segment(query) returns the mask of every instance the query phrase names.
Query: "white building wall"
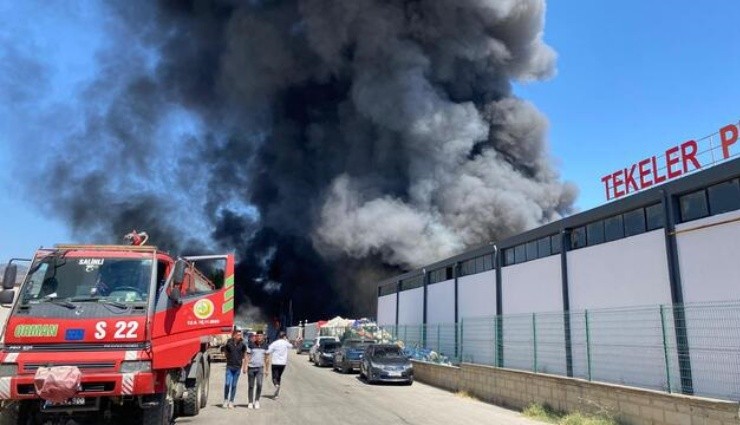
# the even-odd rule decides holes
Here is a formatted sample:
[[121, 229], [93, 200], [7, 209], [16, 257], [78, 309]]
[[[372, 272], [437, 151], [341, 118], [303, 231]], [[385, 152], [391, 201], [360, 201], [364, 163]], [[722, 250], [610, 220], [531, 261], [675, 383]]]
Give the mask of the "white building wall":
[[740, 345], [740, 319], [737, 315], [737, 305], [730, 307], [713, 307], [710, 302], [717, 301], [740, 301], [740, 220], [740, 210], [676, 225], [676, 235], [683, 293], [685, 303], [708, 303], [702, 306], [686, 308], [685, 313], [693, 382], [695, 393], [702, 395], [725, 395], [735, 400], [740, 399], [740, 376], [737, 372], [738, 358], [737, 349]]
[[485, 316], [492, 316], [496, 315], [496, 282], [495, 269], [485, 272], [458, 278], [458, 288], [459, 318], [469, 318]]
[[676, 235], [683, 293], [685, 303], [720, 301], [740, 301], [740, 284], [738, 278], [740, 274], [740, 210], [676, 225]]
[[553, 255], [544, 258], [502, 268], [502, 306], [504, 315], [528, 313], [563, 312], [562, 293], [561, 259], [560, 255]]
[[454, 284], [454, 280], [449, 280], [429, 285], [427, 289], [427, 324], [436, 324], [440, 323], [445, 324], [454, 323], [455, 319], [454, 314], [455, 305]]
[[413, 289], [399, 292], [399, 311], [398, 326], [396, 332], [396, 337], [405, 343], [408, 347], [423, 346], [423, 287]]
[[302, 337], [302, 328], [299, 326], [290, 326], [292, 327], [287, 327], [286, 330], [287, 336], [289, 341], [293, 342], [297, 340]]
[[454, 312], [455, 307], [454, 280], [449, 280], [428, 285], [427, 290], [427, 334], [426, 339], [428, 347], [450, 358], [455, 358], [455, 350], [456, 332]]
[[396, 325], [396, 312], [397, 294], [391, 294], [378, 297], [377, 316], [377, 322], [379, 326]]
[[[662, 329], [658, 304], [671, 305], [671, 296], [665, 243], [664, 230], [660, 229], [639, 235], [568, 252], [569, 294], [572, 314], [571, 325], [574, 375], [581, 377], [588, 376], [588, 362], [587, 349], [590, 349], [592, 379], [659, 389], [667, 388]], [[605, 311], [594, 311], [589, 315], [588, 330], [591, 345], [586, 344], [586, 318], [582, 312], [587, 309], [614, 309]], [[670, 353], [671, 358], [672, 378], [677, 377], [678, 371], [676, 353], [674, 349]], [[669, 339], [673, 336], [668, 332]]]
[[[504, 367], [532, 371], [535, 367], [535, 340], [534, 335], [536, 331], [536, 367], [538, 372], [547, 373], [566, 374], [565, 340], [562, 294], [561, 258], [559, 254], [502, 268], [502, 305], [504, 317], [503, 325]], [[538, 313], [534, 319], [532, 313]]]
[[304, 339], [309, 340], [315, 340], [319, 333], [318, 323], [316, 322], [311, 322], [313, 323], [308, 323], [304, 325]]
[[491, 365], [495, 365], [495, 323], [493, 318], [496, 314], [496, 273], [494, 269], [485, 272], [458, 278], [458, 309], [462, 338], [462, 357], [464, 361]]
[[423, 287], [413, 289], [400, 292], [399, 297], [398, 325], [419, 325], [423, 323]]
[[650, 232], [590, 247], [569, 251], [567, 255], [568, 263], [570, 306], [571, 310], [576, 311], [599, 308], [612, 308], [667, 304], [671, 304], [670, 284], [665, 246], [664, 231], [661, 229]]

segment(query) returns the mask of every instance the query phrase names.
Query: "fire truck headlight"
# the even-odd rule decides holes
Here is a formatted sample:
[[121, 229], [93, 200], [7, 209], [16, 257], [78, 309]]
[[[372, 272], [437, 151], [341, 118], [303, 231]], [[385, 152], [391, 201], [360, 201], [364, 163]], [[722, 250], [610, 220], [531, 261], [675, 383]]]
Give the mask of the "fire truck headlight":
[[0, 364], [0, 377], [12, 377], [17, 375], [18, 369], [18, 365], [14, 363], [8, 363], [4, 364]]
[[120, 373], [126, 373], [147, 372], [151, 371], [151, 361], [125, 361], [121, 363]]

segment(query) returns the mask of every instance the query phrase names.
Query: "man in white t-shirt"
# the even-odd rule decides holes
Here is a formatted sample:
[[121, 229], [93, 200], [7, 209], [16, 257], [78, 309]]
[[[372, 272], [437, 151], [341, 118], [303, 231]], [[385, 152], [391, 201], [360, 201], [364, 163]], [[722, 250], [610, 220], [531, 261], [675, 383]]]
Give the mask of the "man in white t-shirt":
[[274, 399], [278, 399], [281, 382], [281, 378], [287, 364], [289, 351], [292, 347], [292, 345], [287, 339], [286, 332], [282, 331], [279, 334], [278, 339], [269, 345], [267, 352], [269, 359], [269, 363], [271, 366], [272, 382], [275, 387]]

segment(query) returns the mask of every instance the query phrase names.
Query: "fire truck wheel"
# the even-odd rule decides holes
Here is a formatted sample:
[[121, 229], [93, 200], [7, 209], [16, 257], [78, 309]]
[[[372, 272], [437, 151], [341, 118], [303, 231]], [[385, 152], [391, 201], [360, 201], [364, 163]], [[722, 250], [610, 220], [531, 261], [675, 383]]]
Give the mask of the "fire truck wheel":
[[205, 370], [204, 371], [204, 378], [202, 379], [201, 388], [202, 393], [200, 403], [200, 408], [205, 408], [207, 405], [209, 395], [210, 385], [210, 370], [206, 371], [208, 366], [204, 364], [203, 366]]
[[165, 393], [159, 395], [159, 405], [143, 410], [143, 425], [170, 425], [174, 419], [174, 404], [171, 398]]
[[203, 373], [203, 369], [199, 364], [198, 366], [195, 382], [191, 385], [187, 385], [187, 396], [182, 399], [182, 416], [197, 416], [200, 410], [202, 401], [202, 393]]

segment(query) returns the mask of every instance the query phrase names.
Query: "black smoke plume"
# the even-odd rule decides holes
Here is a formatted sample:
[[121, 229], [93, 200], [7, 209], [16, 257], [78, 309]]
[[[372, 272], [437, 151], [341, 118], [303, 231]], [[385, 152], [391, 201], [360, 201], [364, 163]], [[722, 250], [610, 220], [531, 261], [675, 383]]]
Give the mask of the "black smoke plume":
[[477, 244], [494, 241], [570, 213], [576, 189], [562, 182], [549, 156], [545, 140], [547, 121], [531, 104], [512, 95], [512, 82], [544, 79], [554, 75], [555, 52], [542, 41], [545, 0], [331, 0], [171, 1], [111, 2], [106, 8], [106, 43], [98, 54], [99, 72], [79, 93], [83, 108], [67, 116], [59, 105], [32, 113], [35, 102], [21, 99], [17, 107], [40, 126], [57, 128], [56, 137], [27, 151], [35, 160], [33, 192], [41, 210], [64, 218], [78, 235], [92, 239], [116, 239], [133, 228], [148, 231], [155, 243], [177, 252], [236, 250], [239, 260], [237, 279], [242, 306], [253, 304], [269, 315], [287, 311], [291, 304], [295, 320], [325, 318], [333, 314], [373, 315], [376, 280], [397, 272], [438, 260]]

